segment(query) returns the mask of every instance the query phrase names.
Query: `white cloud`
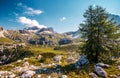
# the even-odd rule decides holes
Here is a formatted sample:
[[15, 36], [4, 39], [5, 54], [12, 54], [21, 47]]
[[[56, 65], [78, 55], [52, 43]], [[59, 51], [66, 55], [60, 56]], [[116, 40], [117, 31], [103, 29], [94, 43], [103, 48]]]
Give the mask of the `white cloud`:
[[18, 20], [18, 22], [23, 24], [29, 27], [36, 26], [40, 28], [48, 28], [44, 25], [40, 25], [38, 21], [37, 20], [33, 20], [25, 17], [19, 17]]
[[60, 20], [61, 22], [66, 20], [66, 17], [62, 17]]
[[18, 3], [17, 6], [21, 7], [26, 11], [23, 12], [24, 14], [33, 15], [31, 16], [35, 15], [39, 15], [43, 13], [44, 12], [38, 9], [33, 9], [32, 7], [28, 7], [28, 6], [21, 4], [23, 3]]
[[30, 7], [27, 7], [25, 13], [24, 11], [25, 14], [34, 15], [39, 15], [43, 13], [44, 12], [40, 10], [36, 10]]

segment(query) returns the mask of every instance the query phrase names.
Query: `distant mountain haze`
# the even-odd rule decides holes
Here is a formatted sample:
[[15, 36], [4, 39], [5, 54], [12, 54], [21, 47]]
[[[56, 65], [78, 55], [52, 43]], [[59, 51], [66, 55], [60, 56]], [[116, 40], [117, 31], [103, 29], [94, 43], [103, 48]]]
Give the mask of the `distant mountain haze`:
[[[79, 29], [76, 31], [72, 31], [63, 33], [73, 38], [77, 38], [81, 37], [80, 30]], [[116, 25], [120, 24], [120, 16], [118, 15], [113, 14], [109, 14], [109, 18], [112, 19], [113, 17], [114, 21], [115, 19]]]
[[115, 18], [114, 19], [116, 22], [116, 24], [120, 24], [120, 16], [118, 15], [113, 14], [109, 14], [110, 19], [111, 18]]

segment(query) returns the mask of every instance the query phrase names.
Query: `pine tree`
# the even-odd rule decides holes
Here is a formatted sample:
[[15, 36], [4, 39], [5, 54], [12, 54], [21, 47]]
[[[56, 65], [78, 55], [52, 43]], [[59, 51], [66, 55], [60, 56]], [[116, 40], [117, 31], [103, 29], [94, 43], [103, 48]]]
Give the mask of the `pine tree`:
[[90, 6], [89, 6], [88, 10], [86, 10], [83, 16], [85, 18], [84, 22], [80, 24], [80, 28], [82, 35], [83, 38], [85, 38], [85, 43], [82, 49], [82, 52], [86, 54], [88, 58], [91, 62], [98, 62], [101, 56], [101, 54], [104, 55], [108, 56], [109, 53], [109, 55], [114, 51], [115, 51], [116, 46], [115, 41], [118, 37], [118, 35], [117, 30], [118, 32], [117, 26], [115, 26], [115, 22], [114, 19], [110, 19], [109, 16], [109, 15], [104, 8], [103, 8], [99, 6], [94, 6], [96, 7]]

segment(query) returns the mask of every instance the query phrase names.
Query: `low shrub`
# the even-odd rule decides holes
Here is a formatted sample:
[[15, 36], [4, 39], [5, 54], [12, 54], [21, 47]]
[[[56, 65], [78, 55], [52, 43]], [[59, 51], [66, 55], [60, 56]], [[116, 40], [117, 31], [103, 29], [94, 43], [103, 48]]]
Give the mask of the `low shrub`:
[[7, 64], [15, 61], [19, 59], [21, 59], [27, 57], [31, 57], [29, 56], [34, 55], [32, 52], [25, 48], [19, 47], [21, 48], [14, 49], [16, 48], [8, 49], [4, 49], [4, 51], [2, 52], [0, 52], [0, 59], [4, 59], [1, 57], [4, 56], [5, 57], [4, 60], [0, 60], [0, 61], [4, 62], [1, 64]]
[[57, 54], [47, 52], [45, 53], [40, 54], [45, 58], [51, 58], [55, 56]]
[[38, 61], [42, 63], [45, 62], [45, 58], [43, 56], [42, 58], [38, 60]]

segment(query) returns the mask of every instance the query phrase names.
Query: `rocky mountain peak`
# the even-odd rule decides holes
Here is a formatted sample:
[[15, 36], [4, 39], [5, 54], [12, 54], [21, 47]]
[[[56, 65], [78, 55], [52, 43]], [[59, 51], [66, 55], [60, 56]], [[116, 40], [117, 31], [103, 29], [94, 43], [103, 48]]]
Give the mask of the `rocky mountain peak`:
[[31, 27], [27, 27], [23, 29], [26, 30], [36, 30], [41, 29], [37, 27], [39, 26], [33, 26]]
[[3, 31], [4, 30], [3, 27], [0, 26], [0, 31]]
[[24, 31], [27, 31], [32, 32], [36, 34], [47, 33], [47, 34], [54, 33], [54, 32], [53, 28], [49, 27], [51, 28], [40, 28], [36, 26], [34, 26], [30, 27], [24, 28]]

